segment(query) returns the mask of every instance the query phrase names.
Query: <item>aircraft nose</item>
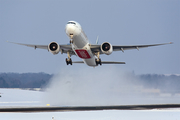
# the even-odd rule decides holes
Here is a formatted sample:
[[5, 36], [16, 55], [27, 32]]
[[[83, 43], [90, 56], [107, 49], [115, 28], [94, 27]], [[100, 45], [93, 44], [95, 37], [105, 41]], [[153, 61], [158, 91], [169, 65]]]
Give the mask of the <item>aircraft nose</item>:
[[73, 35], [76, 29], [77, 28], [73, 25], [69, 24], [70, 25], [66, 25], [66, 33], [68, 36]]

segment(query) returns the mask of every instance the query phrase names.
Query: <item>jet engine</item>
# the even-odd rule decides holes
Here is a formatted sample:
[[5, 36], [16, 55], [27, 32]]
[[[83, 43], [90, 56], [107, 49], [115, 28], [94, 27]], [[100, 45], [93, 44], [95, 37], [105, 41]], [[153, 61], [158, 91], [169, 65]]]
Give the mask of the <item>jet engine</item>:
[[102, 43], [101, 48], [101, 50], [104, 54], [109, 55], [113, 52], [113, 49], [111, 44], [107, 42], [103, 42], [105, 43]]
[[54, 55], [59, 53], [60, 49], [60, 48], [59, 44], [55, 42], [51, 42], [48, 46], [48, 50], [53, 54], [54, 54]]

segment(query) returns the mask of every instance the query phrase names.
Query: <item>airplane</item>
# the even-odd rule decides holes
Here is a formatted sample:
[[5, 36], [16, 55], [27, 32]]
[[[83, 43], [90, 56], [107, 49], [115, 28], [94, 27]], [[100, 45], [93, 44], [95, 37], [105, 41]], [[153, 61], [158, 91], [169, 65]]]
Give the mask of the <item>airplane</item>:
[[[172, 44], [172, 42], [168, 43], [159, 44], [141, 45], [112, 45], [108, 42], [105, 42], [100, 45], [97, 44], [98, 43], [98, 39], [97, 37], [96, 44], [91, 44], [90, 43], [80, 24], [78, 22], [74, 21], [68, 21], [67, 25], [66, 23], [65, 29], [66, 33], [70, 40], [70, 42], [69, 44], [61, 45], [56, 42], [52, 42], [48, 45], [38, 45], [26, 44], [10, 42], [15, 44], [22, 45], [35, 48], [45, 49], [49, 51], [53, 54], [55, 55], [59, 53], [60, 52], [61, 54], [66, 53], [68, 57], [67, 59], [66, 57], [66, 64], [68, 65], [70, 64], [71, 65], [74, 63], [84, 63], [88, 65], [89, 66], [95, 67], [99, 65], [106, 64], [125, 64], [125, 62], [104, 61], [101, 61], [100, 54], [104, 54], [109, 55], [114, 51], [120, 51], [125, 52], [123, 51], [131, 49], [135, 49], [139, 50], [139, 48], [143, 48], [147, 47], [163, 45], [168, 44]], [[71, 56], [74, 55], [75, 55], [82, 59], [84, 61], [72, 61]]]

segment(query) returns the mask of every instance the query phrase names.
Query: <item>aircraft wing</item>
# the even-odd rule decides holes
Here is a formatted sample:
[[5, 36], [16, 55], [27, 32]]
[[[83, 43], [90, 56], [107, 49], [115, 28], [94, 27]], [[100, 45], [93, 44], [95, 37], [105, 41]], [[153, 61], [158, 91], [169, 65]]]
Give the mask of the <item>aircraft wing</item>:
[[40, 107], [36, 106], [30, 107], [24, 106], [26, 107], [0, 107], [0, 112], [52, 112], [57, 111], [61, 112], [68, 111], [87, 111], [104, 110], [142, 110], [157, 109], [174, 108], [180, 108], [180, 104], [148, 104], [146, 105], [122, 105], [106, 106], [63, 106], [65, 107], [61, 106], [62, 107], [56, 106], [52, 106]]
[[[48, 50], [48, 45], [36, 45], [28, 44], [18, 43], [12, 42], [6, 41], [10, 43], [11, 43], [25, 46], [35, 48], [33, 49], [39, 48], [40, 49], [44, 49]], [[72, 49], [71, 45], [59, 45], [62, 51], [60, 52], [65, 53], [70, 52], [71, 55], [75, 55], [74, 51]]]
[[[155, 46], [164, 45], [168, 44], [172, 44], [172, 42], [169, 43], [157, 44], [141, 45], [113, 45], [112, 48], [113, 46], [113, 51], [120, 51], [124, 52], [124, 50], [136, 49], [139, 50], [139, 48], [143, 48]], [[102, 46], [100, 45], [91, 45], [91, 50], [94, 52], [100, 52], [100, 54], [103, 54], [100, 47]]]
[[[123, 45], [113, 45], [112, 48], [113, 46], [113, 51], [120, 51], [124, 52], [124, 50], [136, 49], [139, 50], [139, 48], [143, 48], [147, 47], [156, 46], [170, 44], [172, 44], [172, 42], [168, 43], [158, 44], [142, 45], [125, 45], [127, 46]], [[72, 55], [76, 55], [72, 49], [71, 45], [70, 44], [68, 45], [59, 45], [61, 49], [61, 53], [66, 53], [68, 52]], [[16, 44], [25, 46], [32, 47], [36, 49], [37, 48], [43, 49], [47, 49], [48, 51], [48, 45], [34, 45], [30, 44], [16, 43], [7, 41], [7, 42]], [[91, 45], [91, 48], [92, 52], [100, 52], [100, 54], [104, 54], [103, 53], [101, 50], [101, 45]], [[103, 64], [107, 64], [109, 63], [105, 63]]]

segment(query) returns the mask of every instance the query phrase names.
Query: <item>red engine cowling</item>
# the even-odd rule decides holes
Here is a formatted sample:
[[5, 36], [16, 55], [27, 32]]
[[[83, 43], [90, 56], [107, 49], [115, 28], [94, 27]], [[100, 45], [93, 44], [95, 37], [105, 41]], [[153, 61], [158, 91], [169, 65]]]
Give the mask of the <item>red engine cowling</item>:
[[104, 54], [109, 55], [113, 52], [113, 49], [111, 44], [107, 42], [105, 42], [101, 44], [101, 50]]

